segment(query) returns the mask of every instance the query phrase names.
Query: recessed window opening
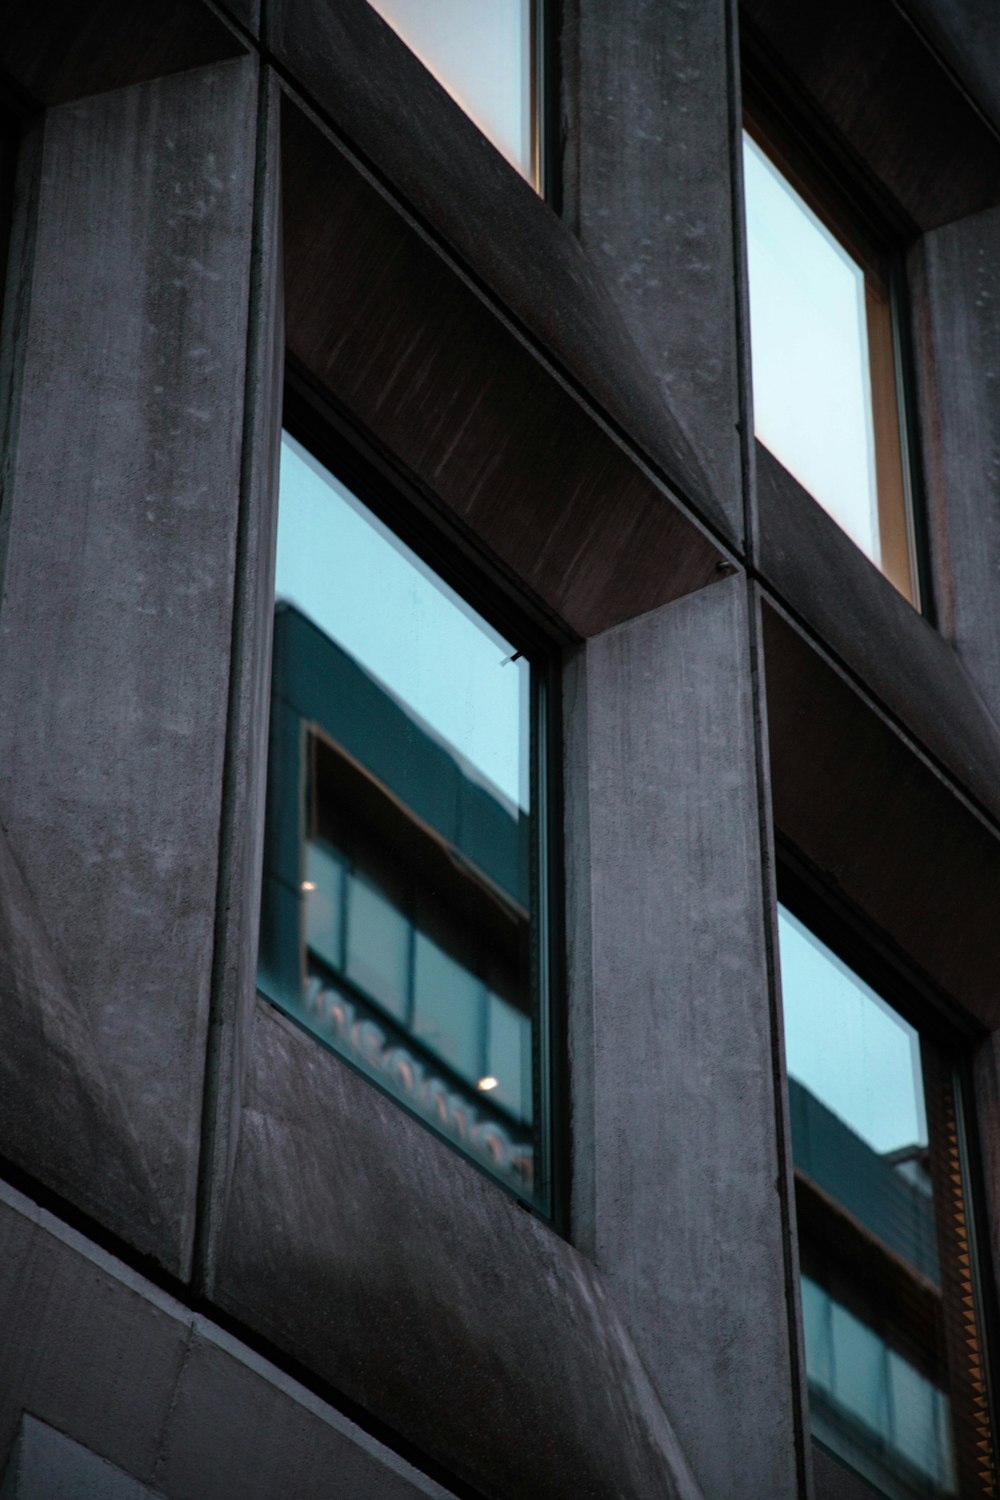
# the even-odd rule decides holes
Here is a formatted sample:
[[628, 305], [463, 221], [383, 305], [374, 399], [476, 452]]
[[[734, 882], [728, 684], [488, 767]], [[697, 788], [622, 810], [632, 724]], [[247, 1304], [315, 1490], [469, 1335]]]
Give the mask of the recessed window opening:
[[545, 668], [536, 651], [501, 631], [408, 546], [302, 445], [286, 433], [281, 458], [270, 759], [259, 987], [269, 999], [517, 1194], [546, 1210], [550, 1207], [547, 1136], [546, 917], [540, 886], [546, 859]]
[[541, 186], [537, 68], [539, 15], [542, 0], [369, 0], [493, 144], [538, 190]]
[[911, 603], [919, 604], [900, 381], [901, 360], [892, 284], [892, 256], [884, 243], [824, 178], [795, 152], [795, 161], [749, 120], [743, 136], [755, 435], [800, 482]]
[[953, 1055], [891, 1005], [790, 910], [781, 907], [779, 925], [788, 1083], [802, 1277], [801, 1291], [812, 1433], [815, 1440], [893, 1499], [994, 1496], [996, 1479], [985, 1352], [977, 1295], [974, 1240], [958, 1073]]

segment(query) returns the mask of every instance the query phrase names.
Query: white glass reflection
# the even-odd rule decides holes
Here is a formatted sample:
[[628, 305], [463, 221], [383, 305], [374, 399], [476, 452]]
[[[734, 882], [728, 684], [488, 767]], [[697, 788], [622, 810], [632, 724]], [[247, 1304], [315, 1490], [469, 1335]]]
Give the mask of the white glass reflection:
[[873, 561], [880, 561], [874, 437], [864, 272], [751, 138], [744, 133], [745, 204], [748, 250], [755, 435], [823, 506]]
[[514, 807], [529, 808], [529, 665], [514, 648], [354, 498], [344, 486], [287, 433], [282, 442], [280, 483], [281, 515], [277, 546], [276, 597], [295, 605], [345, 650], [466, 762], [465, 766]]
[[530, 181], [534, 176], [532, 131], [531, 0], [369, 0], [497, 148]]
[[801, 1084], [879, 1155], [913, 1146], [926, 1146], [928, 1140], [917, 1032], [786, 909], [779, 908], [779, 930], [788, 1076]]

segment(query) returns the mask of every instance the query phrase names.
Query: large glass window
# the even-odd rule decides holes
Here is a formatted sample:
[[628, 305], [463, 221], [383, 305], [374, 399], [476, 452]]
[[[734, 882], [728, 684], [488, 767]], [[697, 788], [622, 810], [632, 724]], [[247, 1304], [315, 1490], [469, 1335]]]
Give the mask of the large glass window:
[[899, 348], [894, 323], [888, 259], [869, 229], [827, 186], [821, 187], [769, 141], [748, 130], [744, 132], [744, 170], [750, 304], [755, 435], [803, 485], [908, 599], [917, 604], [916, 577], [898, 385]]
[[542, 0], [369, 0], [497, 148], [534, 185], [539, 188], [538, 118], [535, 59], [537, 14]]
[[454, 590], [306, 449], [286, 433], [281, 460], [269, 786], [259, 983], [264, 994], [522, 1197], [548, 1208], [550, 1193], [545, 1136], [546, 1032], [540, 1021], [546, 988], [545, 912], [537, 890], [545, 861], [544, 668], [523, 642], [508, 638]]
[[790, 911], [781, 908], [779, 922], [789, 1096], [802, 1272], [802, 1305], [813, 1438], [893, 1500], [994, 1495], [996, 1482], [985, 1361], [977, 1304], [974, 1248], [957, 1083], [949, 1056], [863, 980]]

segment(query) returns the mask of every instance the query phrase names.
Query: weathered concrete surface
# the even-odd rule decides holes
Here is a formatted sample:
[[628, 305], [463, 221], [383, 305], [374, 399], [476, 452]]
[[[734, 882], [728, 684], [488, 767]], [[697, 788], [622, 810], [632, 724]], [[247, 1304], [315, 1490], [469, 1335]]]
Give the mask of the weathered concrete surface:
[[732, 158], [726, 0], [574, 0], [563, 8], [561, 55], [567, 126], [564, 171], [565, 212], [591, 261], [602, 274], [668, 406], [678, 419], [711, 483], [709, 512], [737, 545], [743, 533], [738, 415], [735, 271], [731, 178]]
[[216, 951], [209, 1042], [209, 1085], [206, 1091], [206, 1159], [203, 1170], [201, 1278], [211, 1272], [216, 1234], [223, 1217], [236, 1149], [248, 1039], [255, 996], [265, 817], [264, 812], [270, 698], [278, 487], [285, 346], [283, 304], [280, 195], [279, 90], [269, 69], [264, 75], [263, 115], [258, 150], [254, 238], [254, 258], [244, 430], [244, 466], [236, 566], [236, 587], [226, 773], [223, 807]]
[[625, 1500], [695, 1500], [699, 1493], [640, 1361], [598, 1274], [587, 1260], [387, 1097], [282, 1015], [260, 1002], [224, 1257], [216, 1279], [217, 1300], [481, 1493], [502, 1500], [607, 1500], [612, 1495]]
[[0, 1500], [166, 1500], [162, 1493], [152, 1490], [61, 1432], [25, 1413], [0, 1486]]
[[[93, 0], [83, 6], [76, 0], [5, 0], [0, 10], [0, 70], [22, 91], [44, 105], [58, 104], [238, 56], [244, 49], [239, 37], [199, 0]], [[253, 4], [253, 0], [231, 0], [234, 12]]]
[[[942, 601], [942, 624], [989, 707], [996, 723], [1000, 725], [1000, 209], [994, 209], [936, 230], [924, 238], [916, 304], [916, 317], [922, 402], [921, 421], [931, 511], [939, 521], [937, 584]], [[997, 757], [991, 767], [995, 785]]]
[[[50, 111], [46, 122], [33, 261], [21, 271], [30, 281], [30, 309], [23, 331], [17, 433], [2, 517], [3, 594], [0, 614], [0, 820], [33, 913], [20, 938], [39, 949], [34, 960], [65, 987], [59, 1015], [44, 1015], [56, 980], [19, 1000], [38, 1009], [37, 1026], [11, 1037], [14, 1011], [4, 1008], [2, 1048], [13, 1056], [4, 1111], [17, 1127], [0, 1149], [89, 1209], [99, 1201], [104, 1224], [184, 1275], [192, 1232], [214, 912], [245, 376], [257, 69], [249, 60], [182, 75]], [[49, 1065], [37, 1049], [72, 1013], [94, 1060], [63, 1114], [37, 1089]], [[123, 1140], [132, 1136], [148, 1169], [144, 1202], [115, 1192]], [[130, 1128], [120, 1132], [88, 1089], [100, 1070], [121, 1101]], [[26, 1134], [36, 1142], [26, 1161], [18, 1153]], [[65, 1180], [79, 1156], [80, 1176]]]
[[[448, 1492], [204, 1317], [196, 1315], [13, 1191], [0, 1187], [0, 1474], [10, 1454], [25, 1410], [132, 1477], [134, 1481], [175, 1500], [270, 1500], [288, 1495], [305, 1500], [415, 1500], [419, 1496], [446, 1500]], [[109, 1490], [100, 1490], [93, 1500], [106, 1500]], [[89, 1494], [81, 1488], [72, 1492], [74, 1500]]]
[[[1000, 819], [1000, 731], [979, 694], [992, 691], [1000, 714], [1000, 678], [992, 674], [1000, 664], [1000, 601], [997, 597], [997, 571], [1000, 566], [1000, 513], [990, 518], [981, 507], [985, 488], [960, 471], [948, 487], [947, 505], [956, 504], [967, 556], [968, 578], [955, 573], [956, 598], [961, 581], [965, 619], [989, 627], [985, 642], [972, 638], [972, 669], [977, 645], [986, 647], [987, 659], [981, 671], [966, 671], [948, 641], [906, 601], [833, 520], [759, 442], [755, 446], [761, 572], [771, 590], [982, 805]], [[966, 418], [963, 397], [979, 389], [978, 426], [993, 426], [1000, 440], [1000, 417], [989, 407], [990, 381], [948, 365], [945, 380], [955, 376], [959, 387], [948, 398], [955, 421], [977, 423], [975, 411]], [[960, 431], [953, 435], [954, 463], [977, 465], [984, 481], [990, 481], [989, 448], [971, 446], [966, 454]], [[992, 483], [1000, 496], [1000, 468], [994, 468]]]
[[717, 508], [705, 467], [650, 374], [601, 276], [568, 228], [493, 147], [394, 32], [363, 0], [268, 0], [268, 42], [278, 63], [290, 72], [321, 113], [394, 193], [499, 303], [574, 389], [583, 391], [703, 513], [717, 519]]
[[778, 1177], [778, 1145], [764, 921], [745, 580], [739, 576], [589, 641], [574, 668], [566, 707], [571, 1049], [574, 1108], [574, 1230], [581, 1248], [593, 1255], [614, 1294], [705, 1495], [720, 1500], [739, 1494], [788, 1500], [797, 1495], [793, 1379]]

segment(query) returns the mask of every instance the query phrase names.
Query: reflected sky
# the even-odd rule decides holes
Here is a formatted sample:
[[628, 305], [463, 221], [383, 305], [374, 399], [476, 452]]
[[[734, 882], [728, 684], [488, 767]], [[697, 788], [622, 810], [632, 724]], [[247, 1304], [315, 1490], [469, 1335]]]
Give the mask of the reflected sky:
[[329, 638], [334, 639], [511, 803], [529, 809], [529, 666], [526, 660], [510, 661], [516, 649], [432, 572], [287, 433], [283, 436], [280, 479], [281, 513], [277, 547], [276, 596], [298, 606]]
[[745, 203], [748, 249], [755, 434], [877, 564], [879, 553], [875, 459], [864, 272], [748, 135], [744, 134]]
[[375, 10], [382, 15], [500, 151], [530, 181], [533, 176], [531, 132], [531, 0], [369, 0]]
[[779, 908], [779, 929], [788, 1075], [802, 1084], [880, 1155], [913, 1144], [924, 1145], [928, 1142], [917, 1032], [785, 908]]

